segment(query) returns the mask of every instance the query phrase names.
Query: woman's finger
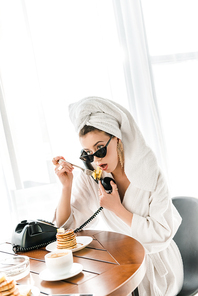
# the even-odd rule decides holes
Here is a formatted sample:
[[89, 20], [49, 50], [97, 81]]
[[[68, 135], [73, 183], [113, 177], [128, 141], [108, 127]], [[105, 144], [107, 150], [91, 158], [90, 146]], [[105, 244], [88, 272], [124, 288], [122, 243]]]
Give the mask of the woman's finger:
[[74, 167], [73, 168], [72, 164], [68, 163], [65, 159], [65, 158], [61, 156], [56, 156], [58, 157], [54, 157], [52, 160], [53, 164], [56, 166], [55, 171], [61, 171], [65, 169], [66, 172], [70, 172], [72, 171]]
[[102, 185], [101, 181], [99, 179], [99, 187], [101, 194], [107, 193], [106, 192], [103, 186]]
[[52, 159], [52, 163], [55, 165], [58, 165], [60, 159], [61, 161], [61, 158], [64, 162], [65, 160], [63, 156], [57, 156]]
[[118, 188], [116, 184], [112, 181], [110, 183], [112, 187], [112, 191], [114, 192], [118, 191]]
[[61, 165], [56, 169], [59, 171], [63, 169], [63, 166]]
[[63, 173], [72, 173], [72, 172], [74, 168], [74, 167], [69, 164], [66, 162], [62, 163], [61, 164], [56, 166], [55, 168], [55, 172], [58, 173], [58, 172]]
[[74, 168], [72, 164], [66, 161], [66, 160], [61, 159], [57, 162], [61, 165], [59, 166], [61, 170], [61, 167], [64, 167], [70, 169], [68, 170], [73, 170], [73, 168]]

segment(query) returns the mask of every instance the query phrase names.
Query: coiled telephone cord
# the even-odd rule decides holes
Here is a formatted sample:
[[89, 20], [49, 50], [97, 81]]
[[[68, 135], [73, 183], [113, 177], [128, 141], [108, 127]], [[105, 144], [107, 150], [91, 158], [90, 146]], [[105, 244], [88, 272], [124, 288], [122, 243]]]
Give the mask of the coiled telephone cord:
[[80, 227], [75, 229], [74, 232], [75, 233], [79, 232], [80, 231], [89, 223], [103, 210], [103, 207], [100, 207], [90, 218], [83, 223]]
[[49, 241], [45, 243], [44, 243], [29, 247], [25, 248], [26, 247], [22, 247], [18, 245], [13, 245], [12, 249], [14, 253], [23, 252], [31, 251], [32, 250], [47, 246], [48, 244], [53, 242], [56, 240], [51, 240], [53, 241]]

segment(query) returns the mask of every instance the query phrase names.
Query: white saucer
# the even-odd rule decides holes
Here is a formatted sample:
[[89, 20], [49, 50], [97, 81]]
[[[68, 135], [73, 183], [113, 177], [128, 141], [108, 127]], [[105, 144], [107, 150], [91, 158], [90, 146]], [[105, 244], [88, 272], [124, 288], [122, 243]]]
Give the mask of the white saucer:
[[21, 294], [26, 291], [30, 289], [31, 287], [31, 292], [30, 296], [38, 296], [40, 294], [40, 290], [35, 286], [27, 285], [17, 285], [17, 287], [19, 290], [20, 294]]
[[[73, 249], [72, 248], [72, 252], [75, 252], [80, 250], [84, 248], [92, 242], [93, 238], [88, 236], [77, 236], [76, 239], [77, 243], [77, 247]], [[57, 243], [56, 241], [51, 243], [46, 246], [46, 250], [51, 252], [52, 251], [56, 251], [57, 249]]]
[[70, 278], [78, 274], [82, 271], [83, 267], [81, 264], [77, 263], [73, 263], [71, 270], [67, 273], [63, 275], [57, 275], [52, 273], [47, 269], [43, 270], [39, 275], [39, 276], [42, 280], [49, 281], [56, 281], [65, 279]]

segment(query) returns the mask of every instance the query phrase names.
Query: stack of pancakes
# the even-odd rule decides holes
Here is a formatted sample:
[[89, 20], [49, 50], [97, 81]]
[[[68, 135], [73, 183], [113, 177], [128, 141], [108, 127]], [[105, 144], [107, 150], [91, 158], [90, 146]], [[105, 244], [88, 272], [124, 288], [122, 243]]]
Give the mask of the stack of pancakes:
[[6, 279], [5, 275], [4, 273], [0, 273], [0, 296], [20, 296], [20, 293], [16, 285], [16, 282], [12, 279]]
[[72, 249], [76, 247], [77, 246], [76, 235], [74, 234], [74, 230], [70, 229], [66, 230], [62, 228], [61, 228], [57, 230], [56, 239], [57, 237], [57, 249]]

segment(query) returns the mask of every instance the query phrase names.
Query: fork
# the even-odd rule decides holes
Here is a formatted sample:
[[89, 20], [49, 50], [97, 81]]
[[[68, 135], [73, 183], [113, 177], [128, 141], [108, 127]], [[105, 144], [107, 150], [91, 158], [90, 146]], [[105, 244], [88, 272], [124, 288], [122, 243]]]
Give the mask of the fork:
[[[77, 168], [81, 169], [85, 174], [90, 176], [91, 175], [92, 175], [94, 171], [80, 167], [80, 166], [73, 164], [69, 162], [68, 163]], [[62, 159], [61, 159], [57, 162], [60, 164], [63, 162], [66, 162]]]

